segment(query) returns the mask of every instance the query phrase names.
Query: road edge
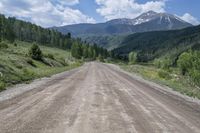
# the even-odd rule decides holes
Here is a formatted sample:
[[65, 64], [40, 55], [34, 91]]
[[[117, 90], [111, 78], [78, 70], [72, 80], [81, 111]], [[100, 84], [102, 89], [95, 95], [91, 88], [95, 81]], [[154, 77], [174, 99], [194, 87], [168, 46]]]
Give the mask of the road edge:
[[59, 77], [68, 73], [74, 73], [74, 72], [79, 70], [84, 64], [75, 68], [72, 68], [72, 69], [61, 72], [47, 77], [43, 77], [41, 78], [35, 79], [26, 84], [26, 83], [17, 84], [6, 88], [6, 90], [0, 92], [0, 102], [4, 102], [3, 101], [11, 99], [28, 91], [30, 91], [37, 88], [38, 87], [44, 85], [48, 82]]
[[179, 99], [183, 99], [187, 101], [187, 102], [194, 103], [198, 104], [200, 107], [200, 100], [196, 98], [190, 97], [179, 92], [174, 90], [171, 88], [165, 85], [156, 83], [150, 80], [146, 79], [143, 78], [143, 77], [131, 72], [126, 71], [120, 68], [121, 67], [115, 64], [107, 63], [103, 63], [106, 65], [110, 67], [111, 66], [115, 69], [128, 75], [134, 79], [138, 81], [146, 84], [150, 86], [158, 91], [162, 93], [163, 93], [167, 94], [166, 93], [170, 94], [174, 96], [178, 96], [175, 98]]

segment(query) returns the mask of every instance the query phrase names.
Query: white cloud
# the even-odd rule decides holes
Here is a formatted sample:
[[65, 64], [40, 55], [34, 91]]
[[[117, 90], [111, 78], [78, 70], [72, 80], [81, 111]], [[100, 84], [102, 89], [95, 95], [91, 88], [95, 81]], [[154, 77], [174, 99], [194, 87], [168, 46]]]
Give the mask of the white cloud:
[[[51, 0], [0, 0], [0, 6], [1, 4], [0, 12], [8, 16], [14, 16], [21, 19], [30, 21], [36, 24], [46, 27], [54, 26], [58, 26], [70, 24], [83, 23], [94, 23], [95, 21], [94, 19], [84, 14], [80, 11], [76, 9], [73, 9], [68, 6], [66, 6], [66, 4], [61, 3], [63, 4], [57, 3], [59, 4], [53, 4]], [[74, 4], [80, 1], [76, 0], [62, 0], [62, 2], [66, 1], [69, 5], [70, 2]]]
[[152, 10], [156, 12], [165, 12], [164, 7], [165, 9], [165, 6], [166, 0], [154, 1], [150, 1], [143, 4], [140, 4], [138, 3], [134, 0], [96, 0], [96, 3], [100, 6], [96, 11], [107, 20], [119, 18], [134, 18], [141, 14], [142, 13], [146, 12], [150, 10]]
[[79, 0], [58, 0], [59, 3], [63, 5], [75, 5], [79, 3]]
[[192, 14], [186, 13], [182, 16], [180, 16], [181, 19], [185, 21], [194, 25], [199, 25], [200, 23], [197, 18], [196, 18], [191, 15]]

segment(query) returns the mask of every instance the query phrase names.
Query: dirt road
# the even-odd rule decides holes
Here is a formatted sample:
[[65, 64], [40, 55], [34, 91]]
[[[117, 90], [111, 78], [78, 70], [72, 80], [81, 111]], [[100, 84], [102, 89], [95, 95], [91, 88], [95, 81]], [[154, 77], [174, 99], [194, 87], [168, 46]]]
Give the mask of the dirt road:
[[[94, 62], [92, 63], [88, 63], [78, 69], [60, 74], [53, 78], [43, 81], [43, 83], [34, 88], [10, 98], [6, 99], [0, 101], [0, 133], [200, 133], [200, 105], [196, 102], [191, 102], [165, 89], [145, 81], [133, 77], [118, 69], [111, 65], [107, 65]], [[35, 82], [26, 86], [34, 86]], [[5, 93], [0, 95], [2, 98]]]

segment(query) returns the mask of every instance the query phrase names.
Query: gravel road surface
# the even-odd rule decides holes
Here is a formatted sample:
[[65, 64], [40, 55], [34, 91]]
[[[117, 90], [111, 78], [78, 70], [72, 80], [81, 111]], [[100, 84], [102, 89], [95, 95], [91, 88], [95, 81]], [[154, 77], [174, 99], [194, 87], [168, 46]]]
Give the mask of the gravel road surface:
[[12, 88], [9, 90], [0, 93], [0, 133], [200, 133], [200, 105], [198, 100], [189, 100], [183, 96], [177, 95], [163, 87], [147, 81], [136, 78], [117, 68], [116, 66], [94, 62], [87, 63], [81, 67], [72, 71], [62, 73], [48, 79], [43, 79], [21, 87], [23, 91], [15, 93], [16, 88]]

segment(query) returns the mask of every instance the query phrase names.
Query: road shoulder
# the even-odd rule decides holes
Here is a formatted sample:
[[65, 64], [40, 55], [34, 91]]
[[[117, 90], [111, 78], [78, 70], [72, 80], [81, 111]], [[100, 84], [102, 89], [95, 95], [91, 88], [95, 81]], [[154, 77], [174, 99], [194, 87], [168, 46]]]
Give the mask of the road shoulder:
[[131, 73], [120, 68], [120, 66], [113, 64], [109, 64], [105, 63], [107, 66], [112, 68], [116, 70], [117, 71], [119, 71], [128, 75], [139, 82], [146, 84], [150, 86], [156, 90], [165, 94], [172, 95], [172, 96], [177, 98], [179, 100], [183, 99], [184, 100], [185, 100], [190, 103], [194, 103], [199, 105], [200, 107], [200, 100], [196, 98], [190, 97], [186, 95], [184, 95], [177, 91], [175, 91], [171, 88], [165, 85], [156, 83], [152, 81], [145, 79], [141, 76], [138, 75], [134, 73]]

